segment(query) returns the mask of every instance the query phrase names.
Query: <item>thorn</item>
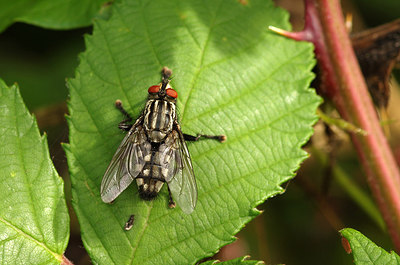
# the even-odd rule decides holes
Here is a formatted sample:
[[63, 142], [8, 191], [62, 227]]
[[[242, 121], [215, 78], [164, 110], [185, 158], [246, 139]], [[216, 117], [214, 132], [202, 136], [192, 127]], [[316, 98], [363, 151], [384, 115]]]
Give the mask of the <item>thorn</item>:
[[291, 33], [287, 31], [270, 25], [269, 27], [268, 25], [268, 28], [269, 30], [274, 32], [280, 35], [285, 36], [289, 33], [289, 34]]
[[285, 37], [298, 41], [310, 41], [311, 39], [310, 32], [305, 30], [297, 32], [291, 32], [272, 26], [268, 26], [268, 29], [273, 32]]

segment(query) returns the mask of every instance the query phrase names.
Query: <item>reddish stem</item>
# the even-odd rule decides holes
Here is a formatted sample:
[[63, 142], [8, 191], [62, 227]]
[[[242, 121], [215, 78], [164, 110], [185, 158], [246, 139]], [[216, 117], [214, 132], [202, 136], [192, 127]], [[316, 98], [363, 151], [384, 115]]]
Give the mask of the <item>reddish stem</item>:
[[63, 254], [62, 259], [61, 265], [74, 265], [69, 259], [68, 261], [68, 257], [67, 259]]
[[400, 251], [400, 172], [381, 127], [364, 79], [347, 33], [339, 0], [305, 0], [306, 5], [305, 30], [295, 33], [277, 32], [293, 39], [310, 41], [314, 44], [316, 56], [321, 70], [322, 92], [332, 101], [343, 118], [353, 124], [367, 132], [366, 136], [353, 133], [351, 136], [367, 176], [368, 182], [388, 228], [390, 235], [397, 250]]

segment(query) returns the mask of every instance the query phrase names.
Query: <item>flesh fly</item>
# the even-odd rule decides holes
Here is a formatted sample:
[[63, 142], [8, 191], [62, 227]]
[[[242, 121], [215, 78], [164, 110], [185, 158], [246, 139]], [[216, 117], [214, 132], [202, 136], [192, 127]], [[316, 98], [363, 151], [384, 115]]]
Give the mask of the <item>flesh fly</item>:
[[119, 128], [128, 132], [115, 153], [103, 177], [101, 185], [101, 197], [104, 202], [109, 203], [115, 200], [135, 179], [140, 197], [145, 200], [151, 200], [156, 198], [164, 184], [167, 183], [169, 194], [169, 204], [171, 208], [175, 207], [175, 201], [185, 213], [190, 214], [194, 210], [197, 200], [197, 187], [190, 155], [185, 141], [196, 141], [203, 138], [214, 139], [222, 142], [227, 138], [222, 135], [217, 136], [203, 135], [192, 136], [182, 133], [178, 121], [176, 110], [176, 103], [178, 94], [170, 85], [171, 70], [165, 67], [162, 71], [162, 83], [152, 86], [148, 90], [148, 99], [142, 113], [133, 125], [131, 123], [133, 119], [122, 106], [121, 101], [116, 100], [116, 107], [122, 112], [126, 119], [119, 123]]

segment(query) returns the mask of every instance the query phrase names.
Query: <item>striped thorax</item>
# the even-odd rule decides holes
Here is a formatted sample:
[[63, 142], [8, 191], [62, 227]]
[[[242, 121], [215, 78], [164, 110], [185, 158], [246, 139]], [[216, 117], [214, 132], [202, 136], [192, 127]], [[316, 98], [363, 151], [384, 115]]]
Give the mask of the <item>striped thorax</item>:
[[149, 99], [146, 104], [144, 112], [144, 127], [150, 141], [158, 143], [164, 140], [167, 135], [171, 132], [173, 128], [173, 124], [176, 118], [175, 103], [170, 100], [166, 99]]

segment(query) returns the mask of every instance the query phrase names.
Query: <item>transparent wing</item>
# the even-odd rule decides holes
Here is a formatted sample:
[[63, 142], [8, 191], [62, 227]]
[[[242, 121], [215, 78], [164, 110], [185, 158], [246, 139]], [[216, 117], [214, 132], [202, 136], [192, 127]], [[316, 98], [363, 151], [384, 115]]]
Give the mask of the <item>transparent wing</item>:
[[151, 150], [151, 145], [147, 140], [143, 127], [140, 125], [132, 128], [125, 137], [118, 148], [109, 165], [103, 177], [101, 185], [101, 197], [104, 202], [108, 203], [113, 201], [117, 197], [126, 189], [142, 170], [145, 163], [144, 158]]
[[[169, 160], [168, 173], [166, 177], [166, 181], [168, 185], [174, 200], [186, 214], [192, 213], [196, 205], [197, 199], [197, 187], [192, 165], [190, 155], [182, 134], [180, 131], [174, 130], [167, 139], [165, 143], [170, 148], [166, 148], [164, 157]], [[173, 141], [173, 144], [169, 144], [168, 141]], [[168, 162], [166, 159], [165, 162]]]

